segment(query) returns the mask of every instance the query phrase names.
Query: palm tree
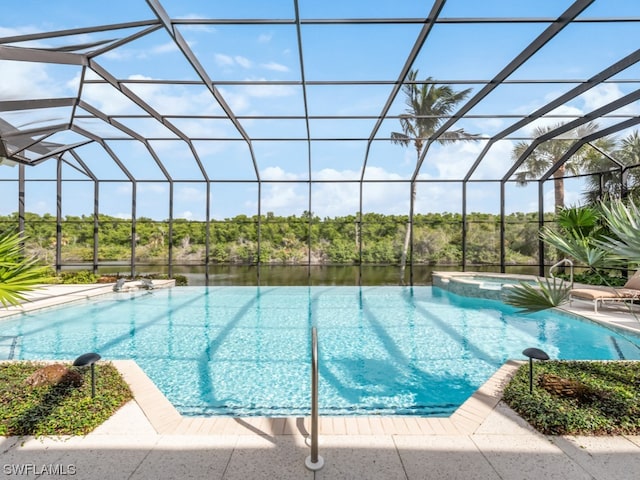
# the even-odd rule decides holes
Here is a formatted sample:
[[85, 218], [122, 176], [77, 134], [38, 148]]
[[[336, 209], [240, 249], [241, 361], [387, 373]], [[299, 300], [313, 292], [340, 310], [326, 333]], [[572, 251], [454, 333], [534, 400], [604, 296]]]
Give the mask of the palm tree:
[[[418, 70], [410, 70], [407, 75], [407, 80], [402, 89], [405, 95], [406, 113], [400, 115], [400, 123], [402, 132], [391, 132], [391, 142], [406, 147], [413, 145], [416, 152], [416, 166], [428, 141], [454, 111], [455, 107], [469, 95], [471, 88], [456, 92], [450, 85], [435, 85], [431, 76], [426, 78], [423, 83], [414, 83], [418, 75]], [[451, 131], [447, 131], [436, 140], [440, 143], [450, 143], [463, 140], [478, 140], [478, 135], [468, 133], [461, 129]], [[400, 283], [403, 283], [410, 237], [410, 218], [407, 225], [401, 259]], [[416, 186], [414, 182], [411, 186], [411, 203], [415, 203], [416, 193]]]
[[[566, 133], [560, 138], [547, 141], [540, 144], [524, 161], [523, 165], [515, 175], [517, 182], [521, 185], [526, 185], [528, 180], [537, 179], [545, 173], [566, 153], [576, 140], [592, 133], [598, 129], [598, 124], [591, 122]], [[584, 163], [588, 150], [584, 147], [576, 152], [573, 156], [553, 173], [554, 183], [554, 203], [556, 212], [560, 211], [565, 205], [564, 177], [567, 173], [576, 175], [584, 171]], [[517, 160], [529, 147], [530, 143], [522, 141], [516, 144], [512, 152], [512, 160]], [[533, 136], [537, 138], [561, 126], [563, 123], [543, 127], [536, 127], [533, 131]]]
[[[638, 168], [628, 170], [628, 175], [625, 186], [621, 185], [620, 171], [612, 168], [615, 164], [603, 155], [590, 155], [587, 159], [587, 171], [599, 174], [588, 177], [587, 186], [583, 195], [585, 200], [590, 204], [596, 205], [600, 199], [613, 198], [621, 198], [628, 194], [635, 195], [640, 183], [640, 172]], [[637, 130], [620, 141], [616, 149], [616, 144], [613, 140], [601, 139], [607, 142], [604, 147], [599, 139], [595, 145], [601, 150], [608, 152], [613, 159], [625, 166], [640, 165], [640, 135]], [[626, 191], [622, 190], [626, 186]]]
[[25, 299], [22, 293], [32, 290], [35, 284], [39, 283], [46, 269], [37, 265], [35, 259], [25, 258], [22, 254], [22, 245], [23, 238], [17, 233], [6, 232], [0, 235], [0, 302], [6, 307], [10, 305], [17, 305], [20, 301]]

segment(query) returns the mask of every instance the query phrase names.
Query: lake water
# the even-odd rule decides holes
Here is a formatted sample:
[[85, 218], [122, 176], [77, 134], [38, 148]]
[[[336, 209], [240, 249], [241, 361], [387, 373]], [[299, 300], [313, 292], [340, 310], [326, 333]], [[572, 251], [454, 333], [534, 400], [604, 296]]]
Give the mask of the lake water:
[[[312, 266], [272, 265], [255, 266], [238, 265], [209, 265], [209, 285], [216, 286], [240, 285], [245, 286], [261, 285], [286, 286], [325, 285], [346, 286], [368, 285], [372, 286], [399, 285], [400, 271], [399, 266], [372, 265], [360, 266], [342, 265]], [[414, 285], [430, 285], [432, 280], [431, 275], [433, 271], [462, 271], [460, 266], [442, 266], [419, 265], [414, 267]], [[207, 285], [204, 266], [173, 266], [173, 274], [187, 276], [189, 286], [202, 286]], [[136, 265], [136, 272], [140, 274], [159, 273], [165, 274], [169, 272], [166, 265]], [[129, 275], [128, 264], [117, 267], [100, 267], [100, 273]], [[537, 274], [537, 266], [508, 267], [507, 272], [514, 274]], [[499, 266], [469, 266], [467, 270], [481, 272], [499, 272]], [[406, 283], [409, 283], [409, 272], [408, 267], [405, 273]]]

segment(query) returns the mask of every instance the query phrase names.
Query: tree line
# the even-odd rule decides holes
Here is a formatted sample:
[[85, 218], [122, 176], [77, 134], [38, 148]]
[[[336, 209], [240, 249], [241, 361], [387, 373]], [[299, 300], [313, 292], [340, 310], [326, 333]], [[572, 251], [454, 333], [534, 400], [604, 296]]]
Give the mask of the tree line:
[[[135, 251], [137, 261], [153, 263], [166, 262], [171, 244], [174, 263], [203, 263], [207, 261], [205, 247], [209, 236], [209, 263], [252, 264], [259, 262], [269, 264], [304, 264], [311, 260], [311, 264], [400, 264], [408, 221], [407, 215], [387, 215], [375, 213], [322, 218], [305, 211], [302, 215], [276, 216], [269, 212], [261, 217], [240, 215], [222, 220], [211, 220], [208, 230], [206, 222], [174, 218], [171, 229], [169, 222], [140, 217], [135, 222]], [[463, 217], [456, 213], [429, 213], [414, 215], [412, 261], [419, 264], [455, 265], [462, 263]], [[495, 214], [471, 213], [466, 216], [466, 263], [471, 264], [495, 264], [500, 262], [500, 216]], [[506, 261], [510, 264], [536, 264], [538, 248], [538, 213], [513, 213], [505, 217], [505, 237]], [[90, 215], [64, 217], [61, 223], [60, 244], [62, 263], [81, 263], [94, 261], [94, 217]], [[132, 221], [101, 214], [97, 218], [98, 261], [129, 261], [132, 242]], [[56, 217], [50, 214], [25, 213], [26, 252], [46, 264], [55, 264], [57, 237]], [[18, 225], [18, 215], [14, 214], [0, 217], [0, 230], [7, 231]]]

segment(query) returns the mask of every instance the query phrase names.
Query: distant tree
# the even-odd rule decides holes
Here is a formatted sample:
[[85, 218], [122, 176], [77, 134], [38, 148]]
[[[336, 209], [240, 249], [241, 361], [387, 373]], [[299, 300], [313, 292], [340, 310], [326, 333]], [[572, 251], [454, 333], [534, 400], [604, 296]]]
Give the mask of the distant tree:
[[[630, 168], [627, 173], [626, 190], [624, 192], [619, 169], [611, 169], [616, 166], [611, 160], [602, 155], [592, 154], [588, 159], [588, 171], [595, 172], [599, 174], [588, 177], [585, 191], [583, 195], [588, 204], [597, 204], [598, 200], [609, 198], [619, 198], [627, 194], [636, 196], [640, 185], [640, 168]], [[608, 148], [603, 149], [610, 153], [611, 157], [625, 166], [629, 167], [640, 164], [640, 136], [637, 130], [626, 137], [616, 146], [613, 140], [609, 140]], [[602, 145], [596, 145], [603, 150]]]
[[[412, 145], [415, 149], [417, 163], [428, 141], [433, 135], [447, 120], [447, 116], [452, 114], [457, 105], [469, 95], [471, 89], [456, 91], [449, 85], [435, 85], [431, 76], [426, 78], [423, 83], [414, 83], [418, 75], [418, 70], [410, 70], [407, 76], [407, 80], [402, 89], [405, 95], [406, 111], [400, 117], [401, 132], [391, 132], [391, 142], [406, 147]], [[465, 140], [477, 140], [478, 136], [474, 134], [470, 134], [461, 129], [446, 132], [436, 140], [440, 143], [450, 143]], [[400, 283], [404, 283], [404, 277], [410, 237], [410, 225], [408, 222], [401, 257]], [[415, 202], [416, 194], [416, 187], [414, 183], [411, 187], [411, 202]]]
[[[598, 129], [598, 124], [591, 122], [566, 133], [560, 138], [552, 139], [542, 143], [525, 159], [521, 167], [516, 173], [515, 177], [520, 185], [525, 185], [530, 180], [538, 179], [552, 167], [563, 156], [576, 140], [592, 133]], [[560, 211], [565, 205], [564, 177], [567, 173], [574, 174], [582, 173], [585, 169], [585, 159], [590, 147], [584, 146], [579, 150], [553, 173], [554, 183], [554, 205], [556, 211]], [[521, 141], [516, 144], [512, 152], [512, 157], [515, 162], [530, 146], [530, 142]], [[561, 126], [560, 124], [534, 128], [533, 137], [539, 137]]]

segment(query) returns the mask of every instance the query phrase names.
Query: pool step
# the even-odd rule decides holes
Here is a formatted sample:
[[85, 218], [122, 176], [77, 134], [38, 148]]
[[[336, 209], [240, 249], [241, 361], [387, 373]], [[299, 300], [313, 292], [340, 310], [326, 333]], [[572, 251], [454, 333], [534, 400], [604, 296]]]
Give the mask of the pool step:
[[17, 357], [21, 336], [0, 336], [0, 360], [12, 360]]

